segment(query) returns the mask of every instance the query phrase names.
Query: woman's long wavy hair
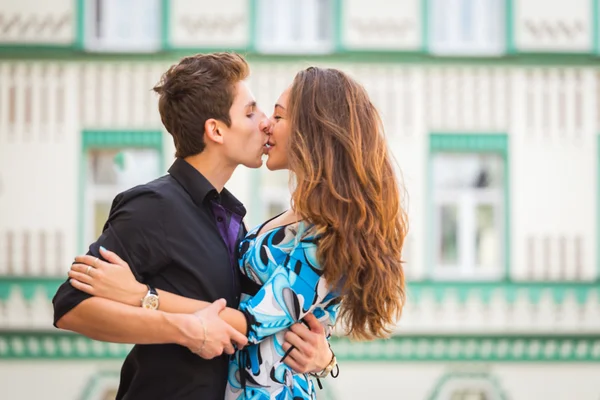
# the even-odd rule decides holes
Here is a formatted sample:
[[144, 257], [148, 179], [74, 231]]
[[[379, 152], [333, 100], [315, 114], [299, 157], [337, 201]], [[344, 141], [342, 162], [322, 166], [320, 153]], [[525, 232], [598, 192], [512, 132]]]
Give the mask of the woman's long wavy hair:
[[364, 88], [340, 70], [312, 67], [297, 73], [291, 88], [288, 106], [288, 116], [291, 126], [289, 165], [295, 176], [296, 187], [292, 195], [293, 209], [303, 218], [315, 224], [321, 236], [317, 252], [317, 256], [329, 285], [342, 295], [340, 318], [350, 336], [356, 339], [370, 339], [389, 335], [401, 313], [405, 299], [404, 275], [401, 258], [403, 244], [407, 231], [407, 216], [401, 204], [400, 187], [389, 155], [380, 117]]

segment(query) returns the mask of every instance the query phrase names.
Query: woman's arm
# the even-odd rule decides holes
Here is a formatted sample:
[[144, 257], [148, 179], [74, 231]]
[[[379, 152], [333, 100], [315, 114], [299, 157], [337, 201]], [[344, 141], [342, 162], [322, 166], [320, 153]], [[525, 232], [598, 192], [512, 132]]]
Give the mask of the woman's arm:
[[[101, 255], [108, 263], [92, 256], [79, 256], [75, 258], [76, 263], [72, 265], [69, 275], [72, 285], [76, 288], [91, 295], [105, 298], [140, 308], [142, 298], [146, 295], [148, 290], [146, 285], [137, 281], [128, 264], [115, 253], [102, 248]], [[162, 290], [157, 289], [159, 296], [159, 310], [168, 313], [183, 313], [190, 314], [205, 308], [213, 303], [188, 298]], [[241, 333], [247, 335], [247, 325], [244, 315], [236, 309], [228, 307], [219, 313], [219, 317]]]

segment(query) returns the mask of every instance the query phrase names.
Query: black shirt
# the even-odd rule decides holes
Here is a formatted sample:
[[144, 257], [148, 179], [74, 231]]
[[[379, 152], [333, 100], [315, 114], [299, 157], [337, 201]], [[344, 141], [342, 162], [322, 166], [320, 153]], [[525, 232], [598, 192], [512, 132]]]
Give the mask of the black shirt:
[[[225, 189], [219, 194], [206, 178], [184, 160], [178, 158], [169, 170], [169, 174], [147, 184], [135, 187], [116, 196], [102, 234], [98, 240], [90, 246], [88, 253], [100, 258], [100, 245], [116, 253], [129, 264], [138, 280], [164, 290], [190, 298], [211, 302], [224, 297], [229, 307], [238, 307], [240, 294], [238, 269], [226, 243], [220, 234], [216, 219], [212, 210], [215, 203], [241, 219], [246, 211], [241, 203]], [[161, 345], [135, 345], [123, 364], [117, 399], [208, 399], [223, 400], [227, 379], [228, 356], [224, 355], [211, 360], [204, 360], [178, 344]], [[60, 286], [53, 300], [55, 323], [70, 310], [90, 296], [72, 287], [67, 281]], [[238, 240], [245, 234], [245, 227], [241, 224]]]

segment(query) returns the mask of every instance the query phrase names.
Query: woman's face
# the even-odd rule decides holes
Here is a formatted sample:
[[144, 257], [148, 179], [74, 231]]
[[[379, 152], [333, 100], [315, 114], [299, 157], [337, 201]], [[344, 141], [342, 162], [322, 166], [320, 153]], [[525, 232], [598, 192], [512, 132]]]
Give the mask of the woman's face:
[[288, 141], [291, 133], [290, 126], [287, 114], [288, 100], [290, 89], [288, 87], [280, 96], [275, 105], [273, 114], [271, 117], [271, 122], [272, 126], [268, 142], [270, 146], [267, 151], [268, 157], [266, 164], [268, 169], [275, 170], [288, 169]]

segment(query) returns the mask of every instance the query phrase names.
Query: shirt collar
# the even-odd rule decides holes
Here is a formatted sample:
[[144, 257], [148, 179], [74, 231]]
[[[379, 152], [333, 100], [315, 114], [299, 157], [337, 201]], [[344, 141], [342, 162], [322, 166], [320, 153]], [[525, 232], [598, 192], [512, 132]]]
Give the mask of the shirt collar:
[[196, 169], [182, 158], [177, 158], [168, 171], [168, 172], [188, 193], [191, 197], [194, 203], [199, 207], [208, 204], [206, 200], [214, 201], [220, 204], [227, 209], [243, 217], [246, 213], [246, 210], [241, 202], [225, 188], [219, 194], [212, 184]]

